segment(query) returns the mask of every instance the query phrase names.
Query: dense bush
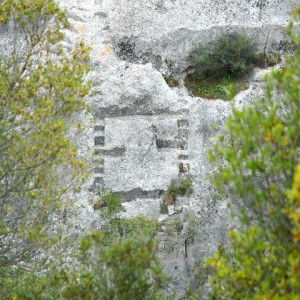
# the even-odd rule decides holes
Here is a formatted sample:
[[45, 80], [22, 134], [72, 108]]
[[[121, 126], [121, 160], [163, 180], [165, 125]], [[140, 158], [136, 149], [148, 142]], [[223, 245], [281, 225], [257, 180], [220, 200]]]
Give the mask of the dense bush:
[[195, 75], [202, 79], [207, 78], [218, 80], [230, 76], [236, 78], [246, 77], [252, 71], [253, 63], [255, 59], [256, 47], [254, 43], [247, 37], [236, 33], [231, 33], [229, 34], [224, 34], [215, 41], [204, 47], [201, 47], [193, 53], [191, 57], [192, 63], [195, 68]]
[[158, 229], [157, 221], [148, 218], [143, 215], [139, 215], [134, 217], [128, 218], [112, 218], [108, 220], [105, 226], [104, 235], [104, 241], [103, 239], [105, 245], [110, 245], [116, 242], [121, 240], [130, 239], [135, 240], [141, 237], [153, 239], [157, 233]]
[[123, 300], [127, 299], [144, 300], [160, 300], [167, 299], [163, 292], [163, 289], [168, 278], [164, 276], [156, 254], [156, 243], [150, 239], [125, 240], [114, 243], [107, 247], [103, 247], [103, 235], [97, 231], [84, 237], [80, 242], [79, 249], [73, 249], [73, 258], [76, 252], [75, 257], [79, 264], [70, 268], [66, 265], [63, 267], [56, 267], [50, 270], [45, 274], [26, 274], [22, 281], [16, 282], [12, 292], [12, 296], [6, 299], [21, 299], [25, 300], [52, 299], [84, 300], [101, 299], [105, 300], [114, 299]]

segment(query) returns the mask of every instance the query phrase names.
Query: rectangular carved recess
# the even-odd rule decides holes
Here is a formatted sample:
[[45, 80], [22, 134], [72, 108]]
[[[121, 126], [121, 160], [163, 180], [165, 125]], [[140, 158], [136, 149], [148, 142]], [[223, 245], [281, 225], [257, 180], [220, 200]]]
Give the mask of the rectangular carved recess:
[[168, 140], [157, 139], [156, 141], [156, 145], [158, 149], [166, 148], [170, 148], [174, 149], [177, 148], [177, 145], [176, 141]]
[[105, 137], [103, 136], [97, 136], [94, 138], [95, 146], [104, 146], [105, 141]]
[[105, 126], [103, 125], [95, 125], [94, 127], [94, 131], [97, 132], [101, 132], [102, 130], [102, 133], [105, 129]]

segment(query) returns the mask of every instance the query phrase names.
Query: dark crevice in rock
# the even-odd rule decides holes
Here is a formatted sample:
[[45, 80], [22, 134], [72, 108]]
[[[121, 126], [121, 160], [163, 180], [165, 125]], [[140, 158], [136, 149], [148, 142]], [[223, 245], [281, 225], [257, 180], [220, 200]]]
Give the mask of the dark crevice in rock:
[[93, 183], [88, 189], [89, 192], [93, 192], [93, 193], [97, 191], [103, 187], [104, 187], [104, 178], [102, 177], [94, 177], [94, 181]]
[[105, 130], [105, 126], [101, 125], [95, 125], [94, 127], [94, 131], [100, 132], [98, 131], [102, 132], [101, 131], [103, 132]]
[[156, 141], [156, 145], [158, 149], [165, 148], [175, 148], [173, 149], [177, 148], [178, 144], [176, 141], [172, 140], [165, 140], [157, 139]]
[[181, 119], [177, 121], [177, 124], [179, 128], [187, 128], [189, 125], [189, 120], [187, 119]]
[[183, 128], [179, 128], [178, 134], [178, 138], [181, 139], [186, 140], [188, 137], [188, 129]]
[[105, 142], [105, 137], [103, 136], [97, 136], [94, 138], [94, 142], [95, 146], [104, 146]]
[[97, 174], [103, 174], [104, 172], [104, 168], [102, 167], [98, 167], [94, 168], [94, 173]]
[[136, 116], [140, 115], [147, 116], [151, 116], [164, 114], [173, 115], [177, 115], [185, 113], [188, 113], [188, 110], [184, 109], [179, 110], [175, 112], [170, 110], [169, 108], [161, 109], [152, 109], [151, 110], [150, 105], [145, 106], [143, 105], [134, 106], [137, 104], [134, 103], [131, 105], [123, 108], [117, 105], [113, 105], [108, 107], [98, 109], [95, 114], [95, 118], [101, 119], [106, 118], [116, 117], [131, 116]]
[[188, 160], [188, 155], [180, 154], [178, 157], [179, 160]]
[[95, 155], [99, 155], [103, 156], [104, 152], [104, 150], [102, 149], [95, 149], [94, 153]]
[[179, 140], [178, 142], [177, 140], [178, 147], [177, 148], [181, 150], [187, 150], [188, 144], [187, 146], [187, 142], [183, 140]]
[[159, 198], [163, 195], [164, 191], [159, 189], [147, 191], [143, 190], [140, 188], [136, 188], [129, 191], [118, 192], [117, 194], [121, 197], [122, 201], [125, 202], [137, 199], [138, 198], [151, 198], [149, 199], [155, 198]]
[[97, 12], [93, 15], [98, 17], [101, 18], [107, 18], [108, 14], [107, 16], [107, 13], [99, 11], [100, 12]]
[[120, 156], [124, 155], [125, 151], [126, 151], [125, 147], [118, 147], [111, 149], [107, 149], [103, 150], [103, 155], [108, 156]]
[[126, 148], [124, 147], [115, 147], [117, 148], [107, 149], [95, 149], [95, 155], [108, 156], [121, 156], [125, 154]]
[[114, 41], [114, 50], [117, 56], [122, 60], [126, 61], [130, 63], [136, 63], [143, 64], [152, 63], [152, 64], [156, 69], [160, 69], [163, 63], [162, 58], [159, 54], [158, 56], [153, 49], [148, 49], [144, 50], [140, 49], [137, 45], [137, 39], [138, 38], [125, 36], [120, 39]]
[[95, 177], [94, 180], [94, 185], [99, 185], [102, 184], [100, 185], [104, 184], [104, 180], [103, 177]]

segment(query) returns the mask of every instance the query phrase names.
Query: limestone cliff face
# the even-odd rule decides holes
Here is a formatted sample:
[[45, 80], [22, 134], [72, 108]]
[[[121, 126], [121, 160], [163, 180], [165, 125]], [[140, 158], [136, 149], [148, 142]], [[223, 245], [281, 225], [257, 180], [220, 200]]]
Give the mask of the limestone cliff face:
[[[226, 244], [226, 231], [232, 224], [228, 215], [226, 201], [217, 201], [213, 198], [206, 174], [210, 169], [206, 156], [206, 151], [212, 144], [216, 133], [212, 130], [211, 125], [215, 123], [219, 129], [231, 111], [231, 105], [239, 107], [263, 95], [262, 84], [258, 73], [249, 83], [249, 89], [237, 95], [231, 104], [220, 99], [214, 101], [191, 97], [182, 85], [176, 88], [170, 88], [163, 79], [163, 75], [175, 74], [179, 79], [184, 77], [186, 69], [189, 65], [188, 57], [194, 49], [214, 39], [222, 33], [234, 30], [252, 37], [257, 43], [260, 51], [280, 50], [285, 47], [287, 40], [284, 29], [288, 22], [293, 8], [299, 2], [295, 0], [153, 0], [81, 0], [73, 1], [61, 0], [61, 4], [66, 7], [73, 25], [73, 31], [67, 32], [67, 40], [85, 39], [92, 46], [93, 94], [89, 99], [94, 120], [94, 133], [88, 140], [94, 139], [90, 152], [95, 153], [91, 164], [94, 170], [93, 181], [90, 188], [89, 197], [97, 197], [97, 191], [103, 186], [111, 188], [122, 196], [125, 211], [122, 216], [131, 216], [141, 213], [161, 221], [166, 232], [159, 234], [159, 251], [167, 273], [174, 278], [168, 289], [181, 292], [192, 275], [195, 264], [199, 258], [213, 253], [221, 243]], [[163, 193], [167, 188], [173, 178], [192, 176], [194, 192], [190, 198], [178, 198], [174, 216], [160, 214], [160, 205]], [[197, 234], [188, 240], [189, 211], [198, 216]], [[81, 209], [83, 216], [90, 207], [88, 203]], [[182, 224], [176, 232], [174, 224]]]
[[142, 63], [151, 62], [155, 67], [164, 71], [169, 68], [179, 72], [188, 65], [187, 55], [201, 44], [204, 44], [215, 38], [223, 32], [235, 30], [253, 37], [259, 46], [260, 50], [268, 50], [281, 47], [281, 43], [285, 41], [283, 26], [288, 22], [292, 4], [298, 1], [278, 0], [243, 0], [239, 1], [221, 0], [154, 0], [150, 1], [108, 0], [99, 2], [104, 14], [100, 14], [106, 23], [106, 28], [112, 38], [115, 53], [122, 59], [132, 62]]
[[[226, 230], [232, 225], [227, 210], [226, 201], [214, 200], [205, 174], [211, 170], [206, 158], [206, 151], [212, 144], [216, 133], [210, 127], [215, 123], [220, 130], [231, 109], [231, 105], [239, 107], [263, 95], [259, 72], [249, 81], [249, 89], [237, 95], [231, 103], [221, 100], [207, 100], [190, 96], [183, 86], [169, 88], [162, 75], [174, 74], [182, 79], [189, 64], [188, 57], [194, 49], [214, 39], [222, 33], [234, 30], [252, 37], [257, 43], [260, 51], [279, 50], [285, 47], [287, 40], [284, 31], [294, 6], [299, 2], [295, 0], [132, 0], [60, 0], [61, 5], [68, 11], [72, 29], [66, 32], [65, 47], [83, 38], [92, 48], [91, 58], [93, 87], [93, 95], [88, 99], [92, 112], [93, 126], [77, 140], [81, 151], [89, 160], [94, 172], [86, 189], [79, 197], [79, 213], [78, 226], [101, 226], [90, 200], [96, 197], [99, 189], [105, 186], [119, 193], [124, 201], [125, 217], [141, 213], [169, 224], [179, 221], [182, 226], [173, 234], [162, 233], [159, 237], [159, 250], [168, 275], [172, 275], [174, 279], [168, 289], [180, 291], [189, 279], [199, 258], [213, 253], [221, 242], [226, 244]], [[172, 216], [160, 214], [161, 197], [173, 178], [192, 176], [194, 193], [188, 198], [179, 198]], [[197, 234], [187, 241], [186, 235], [189, 216], [188, 212], [192, 212], [199, 217]], [[0, 32], [1, 36], [9, 43], [9, 36]]]

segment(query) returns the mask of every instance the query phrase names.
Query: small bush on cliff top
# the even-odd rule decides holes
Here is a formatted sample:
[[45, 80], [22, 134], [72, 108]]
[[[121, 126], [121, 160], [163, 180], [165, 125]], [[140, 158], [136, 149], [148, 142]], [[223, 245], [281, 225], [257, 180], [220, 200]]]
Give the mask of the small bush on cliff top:
[[209, 44], [208, 46], [200, 48], [191, 55], [192, 62], [195, 68], [195, 76], [201, 79], [208, 79], [219, 80], [229, 76], [235, 78], [242, 78], [251, 73], [253, 67], [253, 63], [255, 59], [256, 46], [248, 37], [240, 35], [237, 33], [232, 33], [228, 34], [224, 34], [215, 41]]
[[204, 47], [201, 47], [192, 54], [191, 59], [195, 72], [186, 77], [185, 82], [186, 87], [191, 91], [193, 95], [210, 99], [220, 98], [229, 100], [233, 99], [236, 94], [242, 90], [248, 89], [246, 85], [241, 81], [252, 72], [253, 66], [257, 64], [256, 48], [255, 44], [247, 37], [234, 33], [223, 35], [213, 42]]

